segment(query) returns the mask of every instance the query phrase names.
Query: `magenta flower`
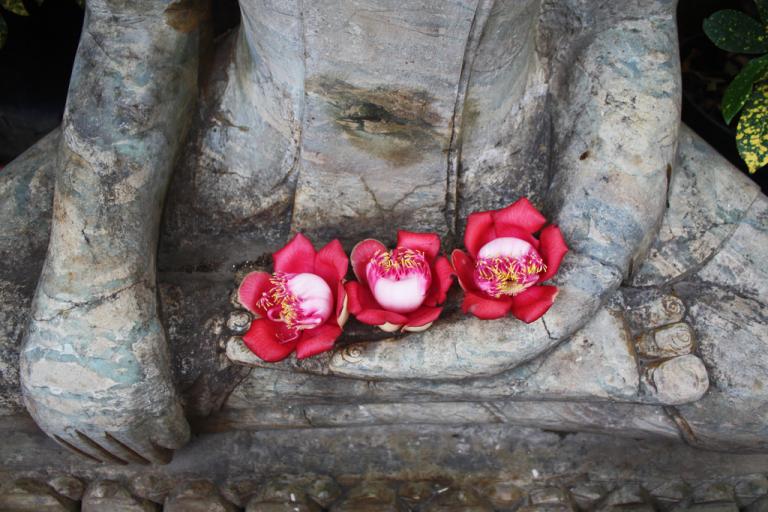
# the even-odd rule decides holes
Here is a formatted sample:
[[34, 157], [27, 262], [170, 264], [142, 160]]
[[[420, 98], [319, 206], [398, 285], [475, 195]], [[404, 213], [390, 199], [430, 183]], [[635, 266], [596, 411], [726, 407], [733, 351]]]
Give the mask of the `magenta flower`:
[[[530, 323], [541, 317], [551, 307], [558, 291], [556, 286], [540, 285], [555, 275], [565, 254], [568, 250], [559, 228], [555, 225], [545, 226], [546, 218], [524, 197], [509, 206], [500, 210], [473, 213], [469, 216], [465, 236], [465, 246], [469, 254], [457, 249], [452, 254], [452, 263], [460, 284], [465, 293], [461, 309], [483, 319], [494, 319], [502, 317], [510, 312], [520, 320]], [[538, 239], [533, 234], [541, 230]]]
[[334, 240], [317, 252], [310, 241], [299, 233], [285, 246], [273, 255], [275, 273], [253, 272], [245, 277], [239, 288], [240, 303], [257, 316], [253, 321], [248, 332], [242, 337], [246, 346], [264, 361], [273, 362], [284, 359], [295, 350], [298, 359], [302, 359], [330, 350], [339, 336], [348, 317], [347, 298], [343, 283], [348, 267], [348, 259], [338, 240]]
[[346, 283], [345, 287], [348, 294], [350, 311], [361, 322], [376, 326], [385, 331], [421, 331], [427, 329], [439, 316], [448, 290], [452, 283], [452, 270], [446, 258], [439, 256], [440, 240], [436, 234], [399, 231], [396, 249], [390, 251], [379, 241], [370, 239], [359, 242], [351, 252], [351, 262], [357, 281]]

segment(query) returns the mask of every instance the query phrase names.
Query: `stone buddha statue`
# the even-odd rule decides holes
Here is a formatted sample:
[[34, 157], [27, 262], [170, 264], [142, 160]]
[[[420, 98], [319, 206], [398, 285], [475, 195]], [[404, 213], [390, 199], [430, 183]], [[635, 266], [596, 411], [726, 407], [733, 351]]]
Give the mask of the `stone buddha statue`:
[[[654, 431], [663, 417], [671, 419], [688, 442], [709, 447], [750, 449], [768, 446], [768, 392], [759, 384], [768, 366], [766, 197], [680, 122], [680, 72], [673, 0], [598, 2], [577, 0], [307, 1], [240, 0], [240, 27], [212, 40], [208, 7], [198, 2], [89, 0], [62, 125], [0, 172], [0, 247], [1, 349], [7, 371], [0, 379], [6, 395], [0, 402], [10, 414], [24, 405], [40, 428], [66, 448], [98, 461], [166, 462], [191, 436], [187, 419], [248, 402], [259, 412], [284, 403], [316, 404], [329, 397], [347, 404], [375, 403], [438, 423], [452, 415], [513, 419], [524, 414], [516, 400], [547, 401], [575, 428], [623, 420]], [[294, 233], [303, 232], [319, 246], [337, 237], [347, 250], [366, 236], [392, 242], [398, 228], [439, 233], [447, 250], [459, 246], [469, 213], [503, 207], [521, 197], [527, 197], [559, 225], [571, 249], [555, 281], [561, 292], [549, 312], [531, 325], [509, 318], [483, 322], [451, 308], [428, 331], [393, 337], [355, 327], [331, 354], [304, 361], [266, 365], [247, 351], [237, 337], [248, 323], [229, 299], [244, 271], [260, 267]], [[270, 415], [276, 426], [288, 416]]]

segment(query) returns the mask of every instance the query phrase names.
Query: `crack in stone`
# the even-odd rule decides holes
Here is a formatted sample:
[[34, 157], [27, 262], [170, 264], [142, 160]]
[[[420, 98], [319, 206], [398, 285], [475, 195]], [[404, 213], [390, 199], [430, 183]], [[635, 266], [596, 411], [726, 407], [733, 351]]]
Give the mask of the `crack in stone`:
[[679, 432], [685, 443], [691, 446], [696, 447], [700, 446], [700, 442], [689, 423], [684, 418], [676, 407], [672, 406], [663, 406], [662, 409], [667, 416], [674, 422], [677, 427]]
[[[416, 185], [404, 194], [396, 201], [391, 206], [387, 207], [383, 206], [379, 201], [373, 189], [369, 185], [362, 175], [358, 175], [358, 178], [363, 186], [364, 189], [372, 199], [377, 210], [382, 213], [389, 214], [394, 214], [397, 207], [411, 196], [421, 189], [427, 188], [428, 189], [438, 184], [438, 181], [429, 182]], [[429, 205], [422, 205], [423, 208]]]
[[55, 297], [49, 294], [44, 290], [40, 290], [45, 296], [54, 301], [67, 303], [72, 306], [60, 310], [50, 317], [39, 317], [35, 315], [31, 315], [33, 320], [39, 322], [49, 322], [75, 309], [97, 305], [109, 301], [114, 300], [122, 293], [138, 285], [147, 283], [147, 280], [140, 280], [125, 286], [107, 295], [98, 297], [85, 301], [78, 302]]
[[548, 337], [552, 340], [557, 342], [557, 338], [553, 337], [546, 323], [545, 319], [542, 315], [541, 320], [541, 321], [546, 332]]
[[[659, 284], [641, 285], [632, 286], [627, 288], [645, 289], [672, 286], [686, 280], [701, 270], [715, 258], [732, 238], [744, 220], [754, 204], [759, 198], [761, 194], [757, 194], [743, 211], [743, 212], [738, 218], [731, 222], [726, 222], [714, 223], [698, 234], [685, 237], [679, 237], [675, 240], [690, 240], [692, 236], [701, 238], [712, 230], [718, 227], [734, 225], [734, 227], [712, 251], [707, 257], [697, 264], [689, 268], [677, 276], [669, 279]], [[658, 236], [654, 244], [658, 241]]]

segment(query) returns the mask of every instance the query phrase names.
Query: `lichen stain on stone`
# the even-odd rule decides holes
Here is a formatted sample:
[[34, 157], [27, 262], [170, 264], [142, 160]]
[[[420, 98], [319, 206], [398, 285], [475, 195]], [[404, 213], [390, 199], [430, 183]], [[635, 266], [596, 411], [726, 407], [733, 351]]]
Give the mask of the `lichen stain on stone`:
[[209, 18], [209, 12], [206, 2], [199, 0], [176, 0], [167, 7], [164, 12], [166, 24], [178, 31], [185, 33], [193, 32], [199, 25], [203, 21]]
[[383, 86], [370, 89], [355, 86], [341, 80], [326, 76], [318, 76], [307, 81], [307, 91], [325, 99], [328, 105], [328, 111], [335, 124], [356, 148], [387, 161], [397, 168], [416, 163], [428, 153], [443, 150], [447, 147], [447, 137], [438, 131], [444, 121], [432, 106], [434, 99], [427, 91], [415, 89], [397, 88]]

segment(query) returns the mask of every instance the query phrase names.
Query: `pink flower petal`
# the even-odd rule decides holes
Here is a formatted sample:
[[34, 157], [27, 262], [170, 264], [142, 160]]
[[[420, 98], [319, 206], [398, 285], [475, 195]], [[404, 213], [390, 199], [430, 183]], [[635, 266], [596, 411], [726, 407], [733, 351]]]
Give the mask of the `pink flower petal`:
[[334, 289], [339, 281], [330, 286], [327, 281], [317, 274], [308, 273], [294, 274], [286, 282], [286, 290], [298, 300], [295, 322], [300, 328], [315, 327], [325, 323], [335, 313], [336, 303], [334, 299]]
[[464, 241], [466, 249], [473, 258], [477, 258], [477, 253], [481, 247], [497, 236], [494, 227], [492, 212], [477, 212], [469, 215], [465, 232]]
[[496, 224], [495, 228], [497, 237], [501, 238], [506, 237], [514, 237], [526, 241], [537, 250], [539, 249], [540, 243], [535, 237], [520, 227], [502, 224]]
[[336, 321], [338, 326], [342, 328], [346, 322], [349, 316], [348, 303], [348, 297], [343, 282], [339, 280], [336, 292]]
[[349, 319], [349, 299], [347, 295], [347, 292], [344, 288], [344, 283], [339, 282], [339, 291], [338, 293], [339, 301], [336, 305], [336, 324], [343, 329], [345, 325]]
[[293, 341], [286, 343], [279, 343], [277, 340], [276, 324], [269, 320], [262, 318], [253, 321], [248, 332], [243, 336], [243, 340], [246, 346], [260, 358], [267, 362], [275, 362], [286, 358], [292, 353], [296, 346], [297, 342]]
[[332, 349], [337, 338], [341, 335], [342, 331], [338, 326], [329, 323], [318, 327], [314, 329], [305, 330], [297, 345], [296, 352], [297, 359], [304, 359]]
[[474, 262], [467, 254], [460, 250], [457, 249], [453, 251], [451, 256], [453, 268], [458, 279], [459, 284], [463, 290], [468, 291], [476, 290], [477, 288], [474, 282]]
[[369, 261], [376, 253], [387, 250], [385, 246], [379, 241], [372, 239], [367, 239], [358, 243], [352, 250], [350, 257], [354, 274], [359, 282], [367, 284], [366, 271], [366, 266]]
[[406, 315], [418, 309], [424, 302], [430, 289], [432, 281], [431, 272], [425, 264], [424, 270], [430, 273], [413, 272], [409, 275], [398, 278], [378, 277], [370, 272], [370, 265], [368, 276], [369, 288], [380, 308]]
[[530, 323], [538, 319], [545, 314], [547, 310], [551, 307], [558, 292], [557, 286], [534, 286], [517, 295], [512, 297], [511, 310], [512, 314], [517, 318], [527, 323]]
[[511, 205], [503, 209], [494, 211], [493, 216], [494, 224], [498, 227], [516, 226], [532, 234], [541, 229], [546, 224], [546, 218], [531, 204], [527, 198], [523, 197]]
[[254, 313], [263, 314], [262, 310], [257, 307], [257, 303], [261, 298], [264, 292], [268, 291], [271, 285], [270, 280], [271, 275], [265, 272], [250, 272], [242, 281], [238, 290], [239, 301], [245, 308]]
[[338, 239], [335, 239], [320, 249], [315, 257], [315, 263], [323, 263], [335, 269], [336, 273], [336, 280], [343, 279], [346, 275], [348, 269], [349, 263], [348, 257], [344, 251], [342, 246]]
[[443, 303], [446, 299], [447, 293], [453, 282], [453, 269], [448, 261], [446, 257], [439, 257], [432, 266], [432, 285], [429, 293], [423, 304], [429, 306], [435, 306]]
[[275, 272], [296, 273], [314, 273], [314, 265], [316, 252], [311, 242], [303, 235], [299, 233], [287, 244], [282, 248], [273, 254], [274, 268]]
[[543, 282], [553, 277], [559, 269], [562, 260], [564, 256], [569, 250], [565, 242], [560, 229], [555, 225], [550, 225], [543, 229], [540, 235], [541, 246], [540, 253], [548, 269], [540, 276], [539, 281]]
[[417, 310], [407, 315], [408, 317], [404, 327], [406, 328], [410, 327], [417, 328], [433, 322], [439, 317], [442, 311], [443, 307], [434, 307], [422, 306]]
[[510, 297], [505, 297], [498, 299], [488, 297], [470, 291], [466, 291], [461, 307], [465, 313], [470, 313], [480, 319], [488, 320], [493, 319], [497, 319], [505, 316], [510, 311], [511, 305]]
[[401, 314], [381, 309], [365, 309], [354, 315], [357, 320], [365, 324], [379, 326], [385, 324], [403, 325], [407, 322], [407, 317]]
[[434, 233], [417, 233], [403, 230], [399, 230], [397, 240], [397, 247], [402, 247], [423, 252], [428, 262], [433, 262], [437, 256], [440, 250], [440, 239], [438, 235]]
[[349, 312], [356, 316], [361, 311], [365, 309], [379, 309], [380, 307], [373, 297], [369, 289], [365, 286], [355, 281], [344, 283], [344, 287], [347, 294]]

